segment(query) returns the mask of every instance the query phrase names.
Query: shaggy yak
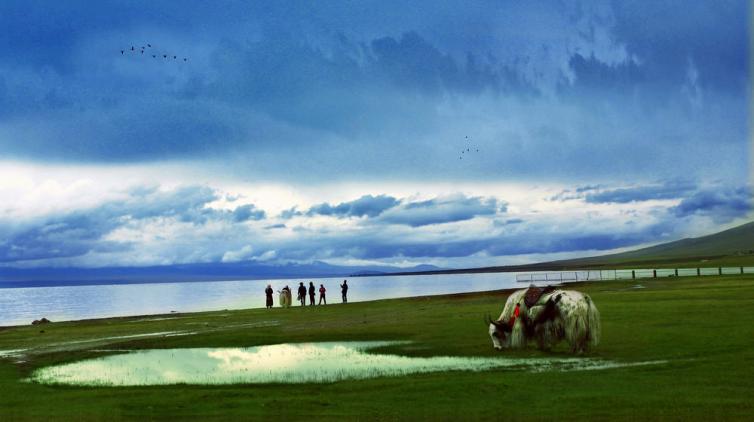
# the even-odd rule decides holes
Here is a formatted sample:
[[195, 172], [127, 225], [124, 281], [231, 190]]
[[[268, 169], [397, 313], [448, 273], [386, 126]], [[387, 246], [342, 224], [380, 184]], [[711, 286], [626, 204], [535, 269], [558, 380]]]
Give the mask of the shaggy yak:
[[[504, 348], [524, 348], [529, 340], [535, 340], [539, 348], [547, 350], [565, 338], [573, 354], [588, 351], [590, 347], [597, 346], [599, 342], [601, 331], [599, 312], [590, 297], [577, 291], [556, 289], [549, 286], [543, 289], [532, 286], [530, 288], [516, 291], [510, 295], [500, 316], [495, 322], [488, 315], [489, 332], [494, 348], [500, 350]], [[515, 310], [516, 304], [519, 304], [519, 315], [511, 326], [510, 322]]]

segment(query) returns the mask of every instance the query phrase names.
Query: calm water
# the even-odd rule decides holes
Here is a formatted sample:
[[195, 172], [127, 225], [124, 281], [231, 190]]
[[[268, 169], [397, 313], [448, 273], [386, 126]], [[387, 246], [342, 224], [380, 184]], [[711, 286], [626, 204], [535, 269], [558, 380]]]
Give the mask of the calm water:
[[[299, 282], [313, 281], [318, 290], [320, 284], [324, 284], [327, 290], [327, 299], [330, 304], [341, 303], [340, 286], [342, 278], [315, 279], [249, 280], [115, 285], [73, 286], [21, 288], [0, 288], [0, 326], [23, 325], [44, 317], [54, 321], [178, 312], [187, 312], [264, 307], [264, 288], [270, 283], [275, 291], [274, 302], [278, 305], [278, 290], [287, 285], [292, 288], [294, 303]], [[453, 274], [415, 276], [380, 276], [349, 278], [348, 302], [419, 296], [494, 290], [510, 288], [524, 288], [530, 284], [543, 285], [580, 280], [632, 279], [632, 269], [623, 270], [546, 272], [520, 274], [510, 273]], [[754, 267], [700, 268], [699, 275], [754, 273]], [[636, 278], [653, 276], [653, 269], [635, 269]], [[697, 268], [677, 269], [679, 276], [696, 276]], [[674, 269], [657, 269], [657, 277], [674, 277]]]
[[[318, 290], [320, 284], [324, 284], [327, 290], [327, 299], [329, 304], [340, 303], [341, 297], [339, 286], [343, 279], [324, 279], [250, 280], [118, 285], [69, 286], [22, 288], [0, 288], [0, 326], [31, 324], [33, 320], [45, 317], [53, 321], [76, 320], [80, 319], [178, 312], [184, 312], [265, 307], [264, 288], [270, 283], [275, 291], [274, 302], [278, 305], [277, 291], [286, 285], [292, 287], [294, 303], [296, 295], [295, 290], [299, 283], [313, 281]], [[515, 273], [488, 273], [484, 274], [464, 274], [409, 276], [381, 276], [349, 278], [348, 302], [429, 295], [492, 290], [516, 287], [525, 287], [529, 283], [516, 283]]]

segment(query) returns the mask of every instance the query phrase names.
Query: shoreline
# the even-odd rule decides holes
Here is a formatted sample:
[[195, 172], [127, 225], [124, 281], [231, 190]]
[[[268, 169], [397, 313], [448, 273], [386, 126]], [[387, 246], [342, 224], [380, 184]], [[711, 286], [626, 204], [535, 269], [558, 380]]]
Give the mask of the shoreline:
[[[264, 307], [255, 307], [253, 308], [231, 308], [211, 310], [179, 312], [171, 311], [164, 313], [127, 315], [121, 315], [102, 317], [52, 321], [48, 324], [36, 325], [40, 327], [52, 324], [62, 324], [94, 322], [100, 322], [108, 320], [119, 321], [132, 319], [165, 317], [166, 319], [222, 312], [234, 312], [250, 310], [264, 309]], [[463, 299], [475, 296], [483, 297], [490, 296], [494, 294], [508, 294], [520, 288], [506, 288], [501, 289], [467, 292], [412, 296], [382, 299], [378, 299], [350, 302], [347, 304], [363, 304], [384, 301], [416, 301], [430, 299], [439, 299], [443, 298], [450, 299]], [[16, 328], [32, 326], [32, 323], [20, 325], [4, 325], [0, 326], [0, 331]], [[326, 305], [317, 305], [328, 307], [342, 305], [348, 305], [341, 303], [334, 303]], [[303, 308], [300, 306], [292, 306], [288, 309], [293, 310]], [[276, 306], [272, 309], [286, 309]], [[562, 284], [552, 284], [559, 287]], [[305, 306], [304, 309], [309, 309], [309, 306]]]
[[[178, 278], [174, 277], [162, 277], [158, 279], [114, 279], [64, 280], [60, 281], [44, 280], [0, 280], [0, 290], [9, 289], [102, 286], [157, 284], [201, 283], [234, 282], [267, 280], [271, 281], [282, 280], [300, 281], [347, 278], [354, 278], [415, 276], [478, 274], [513, 273], [529, 272], [533, 273], [544, 272], [626, 271], [632, 270], [641, 271], [666, 271], [670, 269], [686, 270], [690, 269], [753, 268], [754, 262], [743, 262], [716, 264], [705, 260], [695, 263], [684, 260], [679, 261], [671, 260], [625, 262], [617, 264], [576, 264], [570, 265], [551, 262], [518, 265], [420, 271], [391, 272], [362, 274], [358, 273], [349, 274], [299, 276], [282, 276], [260, 277], [251, 275], [247, 277], [232, 276], [207, 278], [193, 277]], [[718, 275], [733, 275], [731, 274], [714, 274]], [[529, 281], [519, 281], [524, 284]]]
[[[52, 323], [73, 323], [108, 320], [119, 320], [139, 318], [170, 317], [220, 312], [233, 312], [257, 309], [264, 309], [263, 305], [258, 307], [251, 307], [177, 311], [171, 310], [157, 313], [103, 316], [88, 318], [53, 320]], [[402, 300], [420, 300], [428, 298], [438, 298], [459, 299], [477, 295], [482, 297], [494, 294], [509, 294], [516, 290], [526, 288], [530, 285], [530, 281], [519, 281], [520, 286], [498, 289], [451, 293], [445, 293], [362, 300], [348, 303], [372, 303], [381, 301]], [[591, 285], [602, 282], [638, 282], [644, 280], [661, 280], [668, 277], [638, 277], [634, 279], [616, 279], [565, 281], [553, 281], [547, 284], [558, 287], [563, 287], [564, 285], [575, 286]], [[715, 276], [724, 277], [735, 277], [751, 275], [751, 273], [737, 274], [708, 275], [694, 276], [683, 276], [684, 279], [703, 278]], [[0, 331], [13, 328], [31, 326], [31, 322], [25, 324], [9, 325], [0, 325]], [[153, 284], [168, 284], [177, 282], [159, 282]], [[332, 303], [324, 306], [342, 305], [342, 303]], [[231, 280], [216, 280], [207, 282], [222, 282]], [[44, 315], [39, 315], [36, 319], [48, 318]], [[71, 287], [69, 286], [39, 286], [43, 287]], [[295, 309], [301, 307], [293, 305], [290, 309]], [[128, 283], [132, 284], [152, 284], [150, 283]], [[536, 281], [541, 285], [545, 281]], [[247, 281], [259, 281], [250, 279]], [[275, 305], [275, 309], [281, 307]]]

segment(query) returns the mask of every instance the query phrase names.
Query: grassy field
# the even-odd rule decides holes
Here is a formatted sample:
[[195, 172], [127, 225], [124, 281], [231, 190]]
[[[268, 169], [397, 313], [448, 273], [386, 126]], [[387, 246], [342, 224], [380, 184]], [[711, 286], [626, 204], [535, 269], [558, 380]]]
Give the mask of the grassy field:
[[[0, 358], [0, 420], [75, 419], [225, 419], [233, 417], [350, 418], [498, 419], [503, 418], [668, 418], [673, 419], [746, 418], [754, 414], [754, 275], [605, 282], [571, 286], [590, 294], [602, 313], [603, 343], [588, 356], [624, 362], [667, 360], [665, 364], [591, 371], [530, 373], [495, 370], [484, 372], [447, 372], [325, 384], [204, 386], [188, 385], [112, 388], [46, 386], [21, 381], [38, 367], [98, 356], [105, 350], [259, 345], [292, 342], [349, 340], [410, 340], [411, 344], [392, 346], [391, 352], [413, 356], [452, 355], [456, 356], [513, 357], [567, 356], [564, 347], [546, 354], [535, 350], [495, 352], [487, 336], [483, 315], [499, 313], [507, 293], [499, 292], [378, 301], [312, 308], [264, 309], [169, 315], [170, 319], [131, 317], [0, 329], [0, 351], [27, 349], [19, 355]], [[191, 331], [194, 335], [112, 338], [171, 331]], [[631, 288], [640, 283], [644, 289]]]

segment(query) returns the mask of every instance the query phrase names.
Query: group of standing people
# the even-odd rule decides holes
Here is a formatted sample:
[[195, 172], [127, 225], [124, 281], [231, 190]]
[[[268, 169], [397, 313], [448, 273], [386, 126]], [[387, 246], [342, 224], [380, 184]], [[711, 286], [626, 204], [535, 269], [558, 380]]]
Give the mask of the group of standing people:
[[[309, 287], [305, 286], [303, 282], [300, 282], [297, 293], [298, 293], [298, 300], [302, 306], [306, 306], [306, 298], [308, 293], [310, 307], [315, 305], [315, 296], [317, 290], [313, 282], [309, 282]], [[281, 295], [281, 306], [290, 306], [291, 290], [287, 285], [280, 291], [278, 291]], [[266, 306], [268, 309], [273, 307], [273, 290], [269, 283], [265, 290], [266, 300]], [[320, 284], [319, 290], [319, 305], [326, 304], [326, 289], [323, 284]], [[347, 304], [347, 295], [348, 289], [347, 280], [343, 280], [343, 284], [341, 284], [342, 302]], [[283, 303], [287, 301], [289, 303]]]

